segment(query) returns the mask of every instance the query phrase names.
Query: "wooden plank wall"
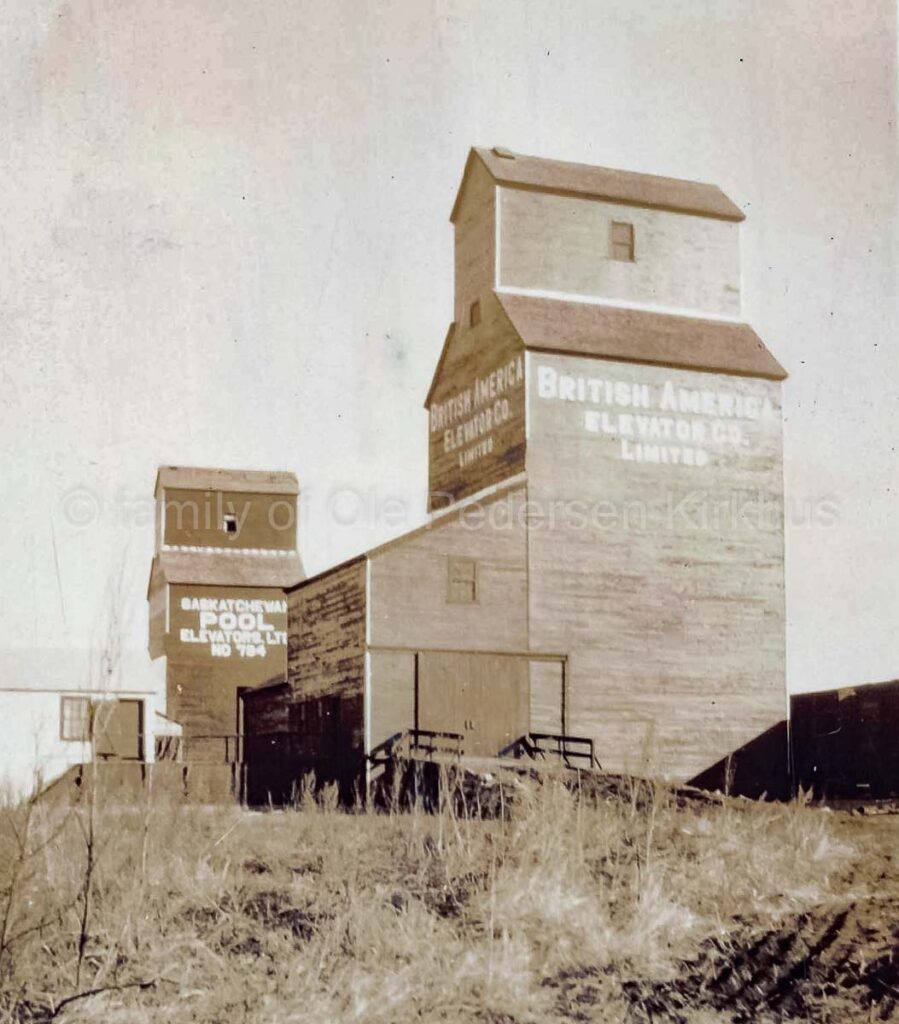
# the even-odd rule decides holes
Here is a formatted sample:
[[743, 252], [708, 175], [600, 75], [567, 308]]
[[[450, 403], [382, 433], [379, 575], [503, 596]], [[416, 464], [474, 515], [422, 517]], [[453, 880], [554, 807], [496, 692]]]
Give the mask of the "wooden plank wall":
[[166, 595], [167, 585], [160, 575], [154, 573], [154, 578], [152, 578], [148, 595], [149, 640], [148, 649], [151, 658], [155, 659], [165, 654], [166, 639]]
[[[524, 488], [520, 487], [485, 501], [479, 508], [450, 513], [433, 524], [370, 553], [371, 623], [371, 647], [460, 649], [508, 652], [527, 650], [527, 561], [524, 519]], [[476, 604], [454, 604], [447, 601], [448, 560], [452, 556], [471, 558], [477, 562], [478, 600]]]
[[[529, 353], [531, 435], [528, 450], [528, 496], [530, 500], [530, 640], [532, 648], [569, 652], [567, 732], [595, 736], [597, 756], [605, 768], [689, 779], [767, 730], [785, 717], [784, 606], [780, 387], [775, 382]], [[770, 403], [771, 415], [756, 420], [688, 414], [670, 417], [705, 425], [687, 428], [717, 434], [730, 430], [737, 443], [706, 443], [707, 466], [663, 464], [623, 460], [620, 435], [586, 430], [586, 413], [608, 412], [607, 427], [636, 428], [636, 420], [618, 422], [617, 414], [641, 413], [644, 421], [666, 413], [578, 400], [540, 397], [539, 367], [576, 376], [648, 386], [656, 402], [666, 380], [675, 386], [745, 396]]]
[[419, 657], [418, 707], [420, 727], [425, 730], [454, 733], [462, 737], [461, 748], [465, 755], [496, 757], [530, 731], [529, 686], [528, 661], [524, 656], [465, 652], [423, 652]]
[[[524, 471], [525, 453], [525, 410], [524, 351], [521, 341], [492, 292], [481, 296], [481, 322], [473, 328], [466, 322], [457, 324], [429, 404], [429, 510], [439, 509]], [[490, 398], [483, 398], [483, 389], [476, 389], [476, 381], [489, 381], [490, 375], [498, 371], [510, 371], [510, 382]], [[467, 412], [444, 415], [447, 405], [457, 401], [465, 403]], [[479, 426], [476, 436], [465, 437], [465, 432], [477, 419]], [[487, 445], [491, 450], [483, 452], [478, 445]], [[480, 428], [481, 423], [489, 423], [485, 430]]]
[[415, 723], [415, 652], [406, 650], [377, 650], [370, 653], [370, 684], [372, 692], [371, 704], [370, 741], [371, 749], [375, 750], [391, 738], [412, 728]]
[[365, 634], [365, 560], [361, 559], [330, 572], [295, 589], [288, 594], [288, 680], [294, 692], [294, 699], [307, 699], [328, 696], [348, 697], [362, 694], [364, 674]]
[[[370, 686], [371, 690], [371, 743], [374, 748], [392, 735], [414, 725], [414, 650], [442, 648], [510, 652], [527, 650], [527, 560], [524, 521], [524, 489], [520, 487], [498, 495], [473, 512], [450, 513], [429, 528], [414, 533], [370, 554], [371, 622]], [[471, 558], [477, 561], [478, 599], [477, 604], [454, 604], [447, 601], [448, 560], [452, 556]]]
[[[254, 656], [242, 656], [236, 645], [231, 644], [229, 657], [213, 656], [210, 643], [183, 643], [180, 638], [181, 628], [189, 629], [199, 636], [200, 612], [182, 608], [182, 599], [229, 598], [252, 601], [284, 602], [284, 592], [278, 588], [213, 587], [188, 585], [170, 585], [170, 631], [166, 639], [166, 666], [167, 714], [183, 725], [187, 743], [188, 757], [206, 760], [224, 760], [225, 741], [190, 742], [190, 737], [234, 735], [238, 728], [238, 688], [256, 686], [285, 676], [287, 665], [287, 646], [280, 642], [263, 645], [266, 655], [258, 656], [258, 649], [254, 644]], [[288, 616], [282, 612], [265, 612], [265, 620], [280, 634], [286, 633]]]
[[[739, 223], [711, 218], [604, 202], [582, 197], [563, 196], [503, 187], [499, 195], [500, 236], [499, 287], [515, 287], [633, 302], [640, 302], [725, 315], [740, 315]], [[609, 257], [609, 231], [612, 220], [633, 224], [635, 244], [635, 262], [614, 261]]]
[[495, 182], [479, 158], [472, 162], [455, 221], [455, 320], [458, 325], [466, 321], [470, 304], [493, 288], [495, 277]]
[[563, 665], [557, 661], [532, 661], [529, 668], [530, 710], [530, 732], [558, 735], [563, 733], [565, 727], [562, 718], [564, 700], [563, 695]]
[[[205, 490], [167, 489], [165, 493], [165, 527], [164, 544], [171, 545], [206, 546], [232, 548], [260, 548], [292, 551], [296, 546], [296, 495], [229, 491], [221, 492]], [[237, 515], [239, 533], [224, 532], [222, 521], [225, 512]]]
[[289, 758], [286, 754], [286, 775], [312, 770], [320, 782], [337, 782], [343, 799], [350, 800], [363, 773], [365, 745], [364, 699], [366, 590], [364, 557], [313, 579], [288, 593], [288, 680], [291, 690]]
[[289, 731], [290, 721], [289, 685], [284, 685], [251, 691], [244, 696], [244, 731], [247, 736], [264, 735], [274, 733], [284, 733]]

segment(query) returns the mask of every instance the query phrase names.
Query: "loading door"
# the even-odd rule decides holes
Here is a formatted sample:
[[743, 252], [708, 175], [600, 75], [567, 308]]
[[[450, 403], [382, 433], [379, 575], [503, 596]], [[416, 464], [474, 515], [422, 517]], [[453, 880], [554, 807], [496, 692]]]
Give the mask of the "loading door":
[[495, 756], [529, 730], [529, 671], [527, 657], [507, 655], [443, 652], [421, 652], [419, 656], [418, 681], [418, 729], [457, 733], [463, 736], [463, 751], [466, 755]]
[[94, 727], [95, 749], [97, 757], [133, 760], [143, 760], [143, 706], [141, 700], [110, 700], [97, 702], [94, 706]]

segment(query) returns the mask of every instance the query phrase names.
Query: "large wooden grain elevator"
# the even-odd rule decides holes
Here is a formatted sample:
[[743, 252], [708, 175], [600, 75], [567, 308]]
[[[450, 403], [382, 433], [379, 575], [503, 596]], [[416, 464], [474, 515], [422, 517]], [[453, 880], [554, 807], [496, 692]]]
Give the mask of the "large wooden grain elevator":
[[339, 782], [347, 793], [370, 781], [380, 753], [403, 740], [419, 751], [453, 750], [459, 758], [488, 758], [553, 746], [579, 750], [604, 769], [758, 793], [784, 786], [787, 773], [781, 431], [781, 367], [740, 313], [740, 209], [715, 186], [526, 156], [495, 148], [470, 151], [451, 217], [455, 233], [455, 309], [428, 393], [430, 519], [424, 527], [287, 589], [287, 678], [243, 693], [246, 754], [251, 799], [282, 798], [306, 770]]

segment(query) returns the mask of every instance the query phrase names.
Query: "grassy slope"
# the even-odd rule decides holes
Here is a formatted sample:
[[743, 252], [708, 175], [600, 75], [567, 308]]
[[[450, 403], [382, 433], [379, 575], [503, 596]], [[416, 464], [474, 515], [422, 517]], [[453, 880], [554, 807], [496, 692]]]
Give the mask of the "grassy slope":
[[[132, 811], [99, 806], [87, 933], [75, 985], [85, 885], [85, 810], [8, 811], [0, 833], [0, 868], [13, 898], [0, 900], [0, 1020], [46, 1020], [67, 996], [98, 987], [108, 991], [64, 1005], [56, 1019], [114, 1022], [338, 1022], [473, 1021], [516, 1022], [669, 1020], [702, 1023], [773, 1019], [852, 1021], [878, 1019], [899, 976], [890, 956], [895, 903], [882, 895], [884, 880], [870, 879], [869, 837], [845, 818], [806, 807], [723, 802], [720, 806], [678, 808], [664, 789], [654, 790], [648, 803], [628, 798], [587, 802], [549, 780], [543, 787], [520, 786], [506, 820], [467, 820], [454, 814], [346, 814], [308, 801], [296, 812], [266, 814], [148, 804]], [[27, 831], [28, 854], [17, 856]]]

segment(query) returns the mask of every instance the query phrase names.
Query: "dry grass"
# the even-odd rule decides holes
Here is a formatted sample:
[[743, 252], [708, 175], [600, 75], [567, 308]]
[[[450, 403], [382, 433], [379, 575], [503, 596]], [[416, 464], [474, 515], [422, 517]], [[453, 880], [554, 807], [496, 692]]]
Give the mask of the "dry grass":
[[[759, 933], [794, 934], [795, 922], [836, 912], [859, 854], [829, 814], [799, 805], [754, 805], [743, 802], [681, 809], [661, 786], [647, 803], [630, 798], [588, 802], [550, 779], [541, 786], [520, 785], [504, 819], [470, 820], [453, 813], [346, 814], [306, 799], [297, 811], [264, 813], [178, 806], [150, 800], [134, 808], [96, 806], [92, 874], [86, 887], [89, 805], [70, 810], [39, 805], [6, 810], [0, 831], [0, 1021], [83, 1020], [113, 1022], [339, 1022], [472, 1021], [514, 1022], [675, 1020], [705, 1023], [783, 1017], [784, 999], [753, 1004], [745, 993], [722, 998], [721, 958], [732, 964]], [[827, 1020], [828, 996], [803, 995], [802, 1020]]]

